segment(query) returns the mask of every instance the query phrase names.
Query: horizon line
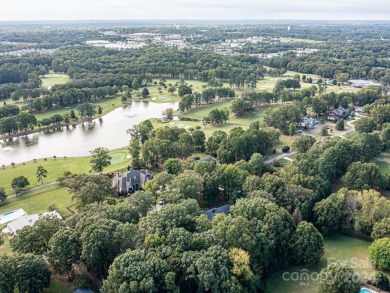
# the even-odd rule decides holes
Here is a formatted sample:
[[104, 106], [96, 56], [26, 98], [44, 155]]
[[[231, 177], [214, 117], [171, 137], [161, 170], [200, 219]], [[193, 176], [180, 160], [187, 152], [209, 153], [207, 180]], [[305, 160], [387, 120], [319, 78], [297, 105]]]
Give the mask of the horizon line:
[[168, 18], [134, 19], [104, 19], [82, 18], [77, 19], [24, 19], [4, 20], [0, 20], [0, 23], [5, 22], [38, 22], [42, 21], [47, 22], [58, 22], [87, 21], [100, 21], [104, 22], [111, 21], [125, 21], [129, 22], [148, 21], [210, 21], [208, 22], [217, 21], [277, 21], [345, 21], [350, 22], [354, 21], [373, 22], [390, 21], [390, 19], [355, 19], [306, 19], [304, 18], [300, 19], [279, 18], [264, 18], [260, 19], [250, 18], [227, 18], [215, 19], [183, 18]]

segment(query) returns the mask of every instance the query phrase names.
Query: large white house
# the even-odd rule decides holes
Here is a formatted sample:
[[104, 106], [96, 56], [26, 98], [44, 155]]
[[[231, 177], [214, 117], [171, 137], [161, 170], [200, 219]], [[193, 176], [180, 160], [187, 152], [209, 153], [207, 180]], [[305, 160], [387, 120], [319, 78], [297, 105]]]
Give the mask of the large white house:
[[1, 230], [3, 234], [13, 235], [17, 235], [17, 231], [21, 229], [26, 226], [33, 226], [36, 221], [40, 218], [47, 217], [54, 217], [63, 220], [63, 219], [59, 213], [55, 210], [56, 211], [46, 212], [41, 215], [36, 214], [30, 215], [24, 214], [20, 216], [16, 219], [8, 223], [5, 229]]
[[7, 224], [8, 234], [15, 235], [18, 233], [16, 232], [26, 226], [33, 226], [36, 221], [38, 220], [39, 216], [40, 215], [34, 214], [32, 215], [24, 215], [11, 222]]

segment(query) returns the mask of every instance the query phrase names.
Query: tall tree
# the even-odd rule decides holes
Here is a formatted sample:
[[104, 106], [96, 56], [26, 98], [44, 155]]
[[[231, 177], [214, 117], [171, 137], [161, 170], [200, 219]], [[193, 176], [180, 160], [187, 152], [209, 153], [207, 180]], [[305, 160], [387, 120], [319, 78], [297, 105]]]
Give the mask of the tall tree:
[[0, 187], [0, 204], [3, 204], [7, 198], [7, 194], [4, 188], [5, 187]]
[[39, 183], [40, 181], [42, 185], [43, 183], [43, 179], [47, 177], [47, 175], [48, 171], [41, 166], [38, 166], [36, 173], [37, 179]]
[[375, 267], [381, 270], [387, 271], [390, 270], [390, 238], [388, 237], [384, 237], [386, 238], [377, 239], [370, 245], [369, 250], [369, 254], [370, 260], [374, 263]]
[[72, 199], [76, 201], [79, 209], [84, 207], [89, 204], [94, 203], [101, 203], [107, 198], [116, 194], [116, 190], [112, 185], [112, 181], [109, 177], [102, 175], [88, 175], [82, 174], [75, 177], [73, 182], [69, 185], [70, 191], [73, 195], [72, 194]]
[[319, 278], [319, 293], [337, 293], [341, 292], [346, 293], [358, 293], [360, 290], [360, 278], [356, 274], [350, 267], [338, 263], [334, 263], [329, 265], [325, 268], [321, 270]]
[[299, 265], [314, 264], [318, 263], [322, 255], [324, 248], [324, 241], [322, 236], [312, 224], [304, 221], [299, 223], [291, 239], [289, 245], [291, 253], [291, 258], [294, 263]]
[[56, 233], [52, 236], [49, 242], [49, 252], [48, 256], [50, 262], [56, 270], [62, 273], [66, 273], [69, 279], [73, 264], [79, 261], [81, 253], [81, 245], [78, 238], [75, 233], [75, 232], [69, 229], [62, 229]]
[[28, 180], [25, 176], [20, 176], [13, 178], [13, 179], [11, 183], [11, 187], [15, 190], [16, 194], [22, 189], [26, 187], [30, 184]]
[[102, 173], [103, 169], [108, 166], [111, 165], [111, 160], [112, 158], [109, 154], [109, 149], [101, 147], [99, 147], [89, 152], [93, 155], [90, 161], [91, 166], [93, 171], [100, 173]]
[[11, 257], [4, 254], [4, 255], [0, 256], [0, 292], [9, 293], [13, 293], [17, 283], [16, 276], [17, 263], [15, 261], [15, 257]]
[[23, 254], [16, 257], [17, 269], [16, 273], [17, 287], [21, 293], [37, 293], [42, 292], [43, 288], [48, 288], [50, 285], [50, 279], [51, 273], [46, 263], [41, 256], [37, 256], [32, 254]]

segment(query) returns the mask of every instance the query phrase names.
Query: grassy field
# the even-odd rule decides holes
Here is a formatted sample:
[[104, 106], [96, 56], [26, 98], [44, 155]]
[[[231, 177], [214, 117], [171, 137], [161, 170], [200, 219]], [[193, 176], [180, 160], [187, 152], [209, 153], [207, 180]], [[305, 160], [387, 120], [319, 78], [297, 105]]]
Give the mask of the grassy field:
[[[205, 128], [201, 122], [191, 121], [173, 120], [168, 123], [158, 123], [157, 119], [154, 120], [154, 127], [175, 126], [187, 129], [191, 127], [201, 126], [207, 137], [211, 135], [214, 131], [218, 130], [222, 130], [228, 132], [233, 128], [239, 126], [245, 129], [247, 129], [251, 123], [259, 120], [262, 121], [264, 111], [270, 108], [281, 106], [279, 105], [273, 105], [269, 106], [265, 106], [258, 109], [254, 112], [246, 115], [242, 117], [235, 117], [234, 115], [230, 115], [230, 119], [228, 120], [226, 124], [216, 126], [208, 125]], [[181, 116], [201, 120], [208, 115], [211, 110], [216, 109], [220, 109], [229, 108], [232, 101], [224, 101], [216, 103], [205, 105], [187, 112], [183, 113], [176, 112]]]
[[[180, 102], [180, 97], [176, 91], [172, 96], [166, 89], [162, 88], [161, 94], [158, 89], [161, 85], [154, 85], [154, 84], [147, 87], [150, 93], [149, 97], [143, 100], [159, 103], [174, 102]], [[103, 108], [102, 116], [123, 105], [122, 100], [122, 93], [118, 93], [112, 98], [94, 102], [92, 103]], [[298, 72], [288, 71], [283, 77], [271, 77], [267, 76], [257, 83], [257, 90], [261, 90], [272, 91], [278, 79], [286, 79], [291, 77]], [[49, 73], [47, 78], [43, 78], [44, 83], [43, 86], [47, 87], [55, 84], [66, 83], [69, 79], [63, 74]], [[74, 106], [67, 109], [63, 108], [55, 109], [35, 114], [38, 120], [52, 116], [55, 114], [59, 114], [63, 115], [70, 112], [73, 109], [77, 114], [77, 106]], [[205, 84], [207, 83], [196, 80], [186, 80], [186, 83], [192, 86], [193, 92], [202, 91]], [[351, 91], [356, 91], [356, 88], [343, 86], [342, 87], [334, 86], [329, 86], [327, 90], [328, 92], [332, 91], [336, 92]], [[179, 79], [167, 79], [166, 84], [170, 84], [175, 85], [179, 83]], [[133, 99], [140, 99], [137, 96], [141, 90], [137, 91], [132, 92]], [[321, 78], [318, 75], [308, 74], [305, 76], [315, 79]], [[307, 88], [312, 86], [312, 84], [306, 83], [301, 83], [302, 88]], [[245, 91], [245, 89], [235, 89], [235, 90], [239, 96], [239, 94]], [[21, 106], [26, 103], [18, 103]], [[225, 83], [224, 86], [228, 87], [229, 85]], [[101, 115], [97, 115], [93, 118], [96, 118]]]
[[[7, 204], [0, 206], [0, 214], [22, 208], [29, 214], [41, 214], [47, 211], [49, 205], [55, 204], [57, 209], [64, 218], [70, 217], [73, 213], [69, 210], [67, 208], [73, 209], [74, 203], [71, 199], [71, 195], [65, 187], [62, 187], [57, 184], [53, 185], [47, 186], [41, 189], [37, 190], [27, 193], [22, 196], [17, 198], [13, 197], [8, 199]], [[9, 239], [4, 236], [5, 243], [2, 245], [0, 245], [0, 255], [5, 254], [10, 254], [11, 250], [9, 244]]]
[[7, 255], [11, 255], [12, 253], [9, 242], [9, 238], [5, 237], [3, 237], [4, 241], [4, 244], [2, 245], [0, 245], [0, 256], [5, 254]]
[[49, 88], [54, 85], [60, 84], [64, 84], [68, 82], [69, 82], [70, 78], [69, 75], [61, 73], [57, 73], [49, 72], [51, 73], [44, 75], [45, 76], [41, 77], [42, 81], [42, 87], [47, 88]]
[[310, 293], [317, 292], [317, 282], [309, 278], [308, 280], [294, 280], [289, 279], [291, 273], [297, 272], [299, 277], [314, 273], [313, 276], [326, 266], [328, 262], [338, 261], [347, 263], [351, 266], [354, 266], [354, 270], [362, 277], [367, 277], [377, 272], [371, 265], [368, 259], [368, 248], [370, 242], [341, 235], [334, 235], [325, 237], [325, 250], [323, 255], [319, 264], [313, 267], [301, 267], [293, 268], [274, 273], [271, 277], [268, 283], [269, 288], [268, 293]]
[[71, 196], [67, 188], [61, 186], [57, 184], [54, 185], [46, 186], [40, 189], [36, 190], [30, 192], [17, 197], [9, 198], [5, 205], [0, 206], [0, 214], [15, 210], [21, 208], [25, 210], [29, 214], [40, 214], [47, 211], [48, 205], [55, 204], [58, 210], [64, 218], [69, 217], [72, 213], [66, 208], [74, 205], [71, 199]]
[[[90, 169], [90, 157], [80, 157], [78, 158], [56, 158], [58, 159], [48, 158], [46, 162], [42, 159], [37, 160], [36, 163], [32, 161], [17, 165], [13, 169], [10, 165], [4, 169], [0, 169], [0, 186], [4, 187], [9, 195], [14, 193], [11, 187], [11, 182], [14, 177], [23, 175], [29, 180], [30, 184], [27, 188], [33, 188], [38, 186], [42, 183], [37, 182], [36, 171], [38, 166], [43, 166], [48, 172], [48, 176], [44, 179], [44, 183], [55, 182], [57, 178], [63, 176], [64, 171], [69, 171], [73, 173], [88, 173]], [[130, 163], [130, 159], [128, 157], [128, 150], [125, 148], [109, 152], [112, 157], [111, 166], [107, 167], [104, 171], [111, 171], [125, 167]]]
[[66, 282], [59, 282], [61, 281], [55, 280], [52, 276], [51, 280], [50, 287], [46, 289], [45, 289], [41, 292], [48, 293], [70, 293], [74, 292], [75, 288], [74, 284], [64, 281]]
[[[279, 107], [280, 105], [276, 104], [274, 105], [270, 105], [259, 108], [254, 112], [242, 117], [236, 117], [232, 114], [226, 124], [218, 125], [217, 126], [207, 125], [205, 128], [201, 122], [177, 120], [173, 120], [168, 123], [159, 123], [157, 119], [152, 119], [154, 127], [175, 126], [187, 129], [192, 127], [201, 126], [202, 131], [204, 131], [207, 139], [215, 131], [220, 130], [228, 132], [235, 127], [241, 127], [246, 130], [252, 122], [259, 121], [263, 121], [264, 111], [270, 108]], [[232, 101], [223, 101], [217, 103], [206, 105], [192, 110], [183, 114], [179, 114], [183, 116], [194, 119], [201, 119], [206, 116], [207, 116], [210, 111], [217, 108], [220, 109], [229, 108]], [[287, 145], [291, 146], [291, 145], [296, 139], [298, 135], [291, 136], [281, 135], [280, 140], [275, 146], [277, 153], [272, 155], [272, 157], [281, 154], [281, 150], [283, 146]]]
[[383, 153], [372, 161], [379, 167], [379, 168], [382, 174], [389, 174], [390, 172], [390, 153]]
[[[122, 94], [118, 94], [111, 98], [91, 103], [95, 105], [102, 107], [103, 111], [102, 110], [102, 116], [110, 112], [123, 105], [124, 105], [121, 100]], [[36, 113], [35, 115], [38, 120], [52, 116], [55, 114], [59, 114], [63, 115], [70, 112], [73, 108], [77, 116], [78, 114], [77, 109], [77, 105], [74, 106], [67, 109], [63, 108], [54, 109], [40, 113]], [[94, 118], [101, 116], [101, 115], [96, 115]]]

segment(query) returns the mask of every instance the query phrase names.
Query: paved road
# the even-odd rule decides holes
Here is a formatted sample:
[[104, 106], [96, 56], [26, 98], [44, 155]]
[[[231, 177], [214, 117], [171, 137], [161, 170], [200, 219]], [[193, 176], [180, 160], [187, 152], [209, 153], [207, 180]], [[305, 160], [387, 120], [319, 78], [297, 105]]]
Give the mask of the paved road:
[[292, 151], [294, 152], [284, 153], [282, 154], [267, 160], [264, 162], [268, 164], [271, 163], [275, 160], [280, 160], [287, 157], [297, 153], [296, 151]]
[[[53, 183], [44, 184], [31, 189], [25, 190], [17, 194], [19, 196], [25, 194], [25, 193], [40, 189], [45, 187], [53, 185], [59, 183], [57, 182], [51, 182]], [[11, 195], [6, 198], [11, 198], [16, 196], [15, 194], [13, 195]]]

